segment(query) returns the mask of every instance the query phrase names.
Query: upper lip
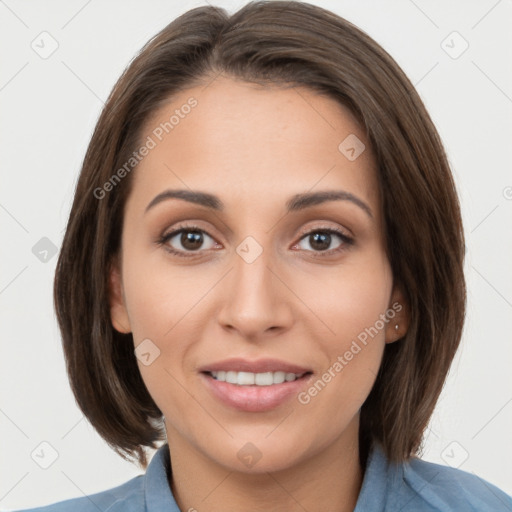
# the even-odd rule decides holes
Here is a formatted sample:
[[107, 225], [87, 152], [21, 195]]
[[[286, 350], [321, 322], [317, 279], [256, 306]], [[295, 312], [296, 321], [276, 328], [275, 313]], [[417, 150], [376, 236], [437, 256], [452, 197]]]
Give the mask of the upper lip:
[[251, 361], [240, 358], [231, 358], [222, 361], [218, 361], [210, 364], [205, 365], [199, 368], [199, 372], [228, 371], [242, 371], [254, 373], [260, 373], [282, 371], [288, 373], [303, 374], [311, 371], [310, 369], [291, 363], [275, 359], [260, 359], [255, 361]]

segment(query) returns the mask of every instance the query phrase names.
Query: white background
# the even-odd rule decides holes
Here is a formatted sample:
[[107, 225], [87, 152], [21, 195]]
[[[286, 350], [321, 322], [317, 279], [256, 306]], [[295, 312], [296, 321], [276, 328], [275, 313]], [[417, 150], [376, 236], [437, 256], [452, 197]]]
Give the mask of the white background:
[[[122, 460], [98, 436], [75, 405], [66, 376], [60, 338], [52, 303], [52, 283], [57, 255], [42, 263], [31, 250], [45, 236], [59, 249], [82, 159], [103, 103], [119, 75], [141, 46], [178, 15], [206, 1], [57, 1], [47, 2], [4, 0], [0, 2], [0, 37], [2, 52], [0, 74], [2, 185], [0, 191], [0, 218], [2, 234], [0, 289], [1, 338], [0, 467], [0, 508], [4, 510], [41, 505], [114, 487], [141, 473], [139, 468]], [[442, 137], [454, 172], [462, 204], [467, 241], [468, 316], [462, 343], [426, 436], [423, 459], [473, 472], [512, 495], [512, 389], [511, 368], [512, 270], [512, 70], [510, 64], [512, 13], [512, 0], [452, 1], [318, 1], [310, 2], [328, 8], [356, 24], [383, 46], [396, 60], [416, 86]], [[45, 440], [58, 452], [58, 459], [47, 469], [40, 468], [30, 454]], [[45, 60], [30, 47], [42, 31], [47, 31], [58, 43], [58, 49]], [[456, 31], [469, 43], [469, 48], [455, 60], [443, 49], [461, 50], [463, 41], [451, 32]], [[246, 2], [211, 0], [213, 4], [235, 11]]]

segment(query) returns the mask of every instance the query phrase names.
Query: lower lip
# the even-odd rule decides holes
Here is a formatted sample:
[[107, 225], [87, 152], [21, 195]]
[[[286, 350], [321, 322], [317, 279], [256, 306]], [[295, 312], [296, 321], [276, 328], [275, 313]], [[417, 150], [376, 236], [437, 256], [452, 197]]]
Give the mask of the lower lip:
[[307, 384], [312, 376], [312, 374], [307, 374], [296, 380], [279, 384], [274, 384], [267, 386], [245, 385], [238, 385], [216, 380], [209, 373], [200, 373], [201, 377], [214, 396], [227, 405], [241, 411], [252, 412], [261, 412], [273, 409], [284, 403], [293, 396], [298, 394]]

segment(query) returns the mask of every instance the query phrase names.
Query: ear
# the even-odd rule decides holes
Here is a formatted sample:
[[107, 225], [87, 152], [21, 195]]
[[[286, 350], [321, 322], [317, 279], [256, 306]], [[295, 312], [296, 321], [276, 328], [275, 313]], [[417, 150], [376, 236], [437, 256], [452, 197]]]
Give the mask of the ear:
[[[385, 343], [392, 343], [404, 337], [408, 330], [410, 319], [410, 309], [400, 286], [395, 285], [392, 293], [387, 315], [389, 320], [386, 326], [385, 335]], [[391, 317], [393, 311], [395, 313], [393, 317]]]
[[109, 301], [111, 321], [114, 328], [121, 333], [130, 333], [131, 331], [130, 323], [124, 298], [124, 293], [121, 275], [117, 258], [111, 262], [109, 269]]

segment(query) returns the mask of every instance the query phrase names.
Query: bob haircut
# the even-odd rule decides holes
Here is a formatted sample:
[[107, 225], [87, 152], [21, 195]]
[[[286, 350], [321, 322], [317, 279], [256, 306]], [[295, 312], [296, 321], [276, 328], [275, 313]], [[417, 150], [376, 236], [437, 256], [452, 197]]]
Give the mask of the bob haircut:
[[141, 144], [141, 129], [149, 116], [177, 93], [212, 81], [219, 74], [269, 87], [304, 87], [333, 99], [350, 109], [362, 126], [376, 157], [386, 248], [395, 283], [402, 288], [410, 316], [408, 332], [402, 339], [385, 347], [382, 363], [373, 388], [361, 408], [359, 438], [361, 461], [365, 460], [374, 441], [381, 444], [389, 460], [401, 462], [420, 452], [423, 436], [461, 339], [466, 307], [466, 288], [463, 269], [465, 249], [460, 207], [449, 164], [439, 135], [416, 90], [392, 57], [362, 30], [328, 10], [299, 1], [252, 1], [230, 16], [223, 9], [211, 6], [195, 7], [177, 18], [146, 43], [120, 76], [102, 110], [85, 155], [56, 268], [54, 287], [54, 301], [72, 391], [81, 410], [109, 446], [128, 462], [134, 459], [143, 469], [147, 467], [146, 447], [157, 449], [156, 441], [166, 440], [162, 414], [146, 388], [137, 365], [132, 334], [121, 334], [112, 327], [109, 304], [109, 270], [120, 252], [124, 206], [131, 189], [130, 172], [107, 194], [98, 192]]

